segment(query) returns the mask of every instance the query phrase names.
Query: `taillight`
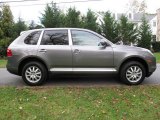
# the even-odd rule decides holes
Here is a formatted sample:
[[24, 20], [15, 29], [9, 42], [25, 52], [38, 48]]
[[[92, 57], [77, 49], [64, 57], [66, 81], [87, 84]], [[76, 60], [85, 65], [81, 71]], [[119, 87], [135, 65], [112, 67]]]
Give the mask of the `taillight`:
[[8, 48], [7, 51], [7, 57], [11, 57], [12, 56], [12, 52], [11, 49]]

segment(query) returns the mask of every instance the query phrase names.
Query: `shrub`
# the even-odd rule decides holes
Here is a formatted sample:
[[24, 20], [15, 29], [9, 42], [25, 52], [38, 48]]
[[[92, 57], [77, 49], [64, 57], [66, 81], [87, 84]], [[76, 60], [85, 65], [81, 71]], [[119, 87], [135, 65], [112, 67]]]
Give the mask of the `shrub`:
[[7, 48], [0, 47], [0, 58], [4, 58], [6, 56], [6, 52]]
[[3, 38], [5, 39], [1, 39], [0, 42], [0, 56], [1, 58], [6, 56], [6, 50], [11, 41], [11, 39], [9, 38]]
[[152, 48], [154, 52], [160, 52], [160, 42], [153, 42], [152, 44]]

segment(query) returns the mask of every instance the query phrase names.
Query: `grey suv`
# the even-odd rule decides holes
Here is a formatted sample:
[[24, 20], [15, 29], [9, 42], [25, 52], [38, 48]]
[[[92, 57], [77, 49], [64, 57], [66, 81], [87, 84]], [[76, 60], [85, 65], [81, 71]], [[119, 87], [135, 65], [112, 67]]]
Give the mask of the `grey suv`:
[[8, 59], [7, 70], [11, 73], [22, 76], [24, 82], [30, 85], [40, 85], [45, 82], [50, 72], [57, 73], [63, 72], [74, 73], [92, 73], [90, 74], [99, 73], [117, 73], [119, 76], [121, 81], [129, 85], [136, 85], [141, 83], [145, 78], [150, 76], [154, 72], [156, 68], [156, 60], [152, 53], [148, 50], [143, 48], [127, 46], [120, 45], [116, 45], [111, 42], [100, 35], [92, 31], [84, 29], [74, 28], [51, 28], [47, 29], [40, 29], [25, 31], [8, 47], [7, 52]]

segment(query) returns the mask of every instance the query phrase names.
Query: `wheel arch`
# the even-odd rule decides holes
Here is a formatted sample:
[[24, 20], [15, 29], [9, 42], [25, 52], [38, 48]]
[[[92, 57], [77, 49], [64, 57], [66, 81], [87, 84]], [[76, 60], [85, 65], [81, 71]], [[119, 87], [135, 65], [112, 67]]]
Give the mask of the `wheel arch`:
[[149, 67], [146, 61], [142, 58], [138, 56], [132, 56], [128, 57], [122, 61], [122, 63], [120, 65], [118, 71], [119, 69], [119, 73], [122, 68], [122, 66], [128, 62], [132, 61], [136, 61], [139, 62], [145, 67], [146, 71], [146, 76], [148, 76], [149, 72]]
[[40, 58], [36, 56], [29, 56], [24, 58], [19, 62], [18, 69], [18, 74], [21, 75], [22, 73], [23, 66], [27, 63], [33, 61], [39, 62], [43, 64], [47, 70], [48, 72], [49, 68], [46, 63], [45, 61]]

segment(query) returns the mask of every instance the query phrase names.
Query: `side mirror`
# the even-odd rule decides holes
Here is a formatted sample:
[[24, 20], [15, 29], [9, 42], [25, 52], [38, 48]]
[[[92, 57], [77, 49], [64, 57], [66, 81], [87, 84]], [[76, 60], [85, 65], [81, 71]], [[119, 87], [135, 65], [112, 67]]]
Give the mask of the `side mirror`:
[[102, 42], [101, 42], [97, 45], [100, 46], [103, 48], [106, 48], [108, 45], [108, 43], [104, 41]]

